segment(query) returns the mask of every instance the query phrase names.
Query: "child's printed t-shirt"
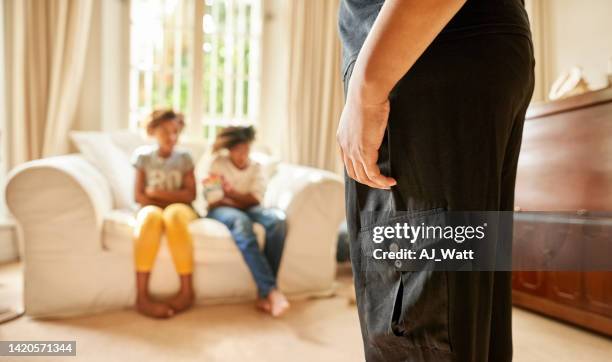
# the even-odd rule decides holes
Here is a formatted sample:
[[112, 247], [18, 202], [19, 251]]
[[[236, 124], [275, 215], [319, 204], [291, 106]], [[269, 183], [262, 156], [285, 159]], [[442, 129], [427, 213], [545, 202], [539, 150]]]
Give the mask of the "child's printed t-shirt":
[[265, 190], [265, 181], [261, 165], [255, 161], [251, 159], [248, 166], [244, 169], [240, 169], [235, 166], [228, 155], [222, 155], [217, 156], [212, 162], [209, 169], [209, 174], [221, 176], [237, 191], [241, 193], [252, 193], [255, 198], [261, 203], [263, 201]]
[[165, 158], [160, 156], [158, 152], [158, 145], [144, 145], [135, 150], [131, 160], [132, 165], [138, 169], [143, 169], [145, 173], [145, 186], [168, 191], [181, 190], [184, 173], [194, 168], [194, 163], [189, 152], [175, 148], [169, 157]]

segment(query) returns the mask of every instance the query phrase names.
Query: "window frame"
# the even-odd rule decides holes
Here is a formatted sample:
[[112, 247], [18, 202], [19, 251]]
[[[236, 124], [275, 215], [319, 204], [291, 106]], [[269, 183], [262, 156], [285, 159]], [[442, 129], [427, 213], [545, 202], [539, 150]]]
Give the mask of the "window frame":
[[[246, 62], [244, 57], [237, 57], [237, 66], [231, 60], [236, 55], [226, 49], [225, 66], [221, 69], [205, 71], [204, 64], [206, 53], [211, 55], [211, 64], [218, 66], [216, 54], [207, 53], [203, 50], [205, 34], [203, 23], [206, 12], [206, 0], [196, 0], [188, 5], [193, 7], [193, 18], [185, 21], [192, 27], [190, 38], [192, 43], [188, 66], [185, 70], [181, 68], [163, 70], [175, 74], [185, 71], [189, 78], [186, 108], [186, 125], [184, 134], [189, 138], [211, 141], [215, 137], [218, 127], [230, 125], [255, 125], [259, 122], [261, 109], [263, 38], [264, 19], [262, 14], [263, 0], [250, 0], [251, 5], [250, 22], [245, 19], [244, 6], [236, 6], [238, 16], [226, 16], [226, 21], [230, 20], [230, 27], [239, 21], [243, 22], [245, 33], [233, 26], [230, 32], [223, 28], [214, 39], [224, 38], [226, 42], [233, 40], [234, 45], [237, 39], [248, 40], [237, 42], [238, 46], [249, 44], [249, 67], [246, 73], [235, 71]], [[138, 87], [133, 85], [138, 79], [130, 48], [129, 61], [129, 98], [130, 129], [138, 128], [138, 120], [133, 114], [138, 111], [138, 99], [140, 95]], [[210, 91], [205, 101], [204, 82], [217, 83], [216, 81], [205, 77], [217, 78], [222, 75], [223, 85], [231, 85], [223, 88], [223, 103], [222, 112], [207, 112], [206, 104], [212, 104], [216, 109], [216, 91]], [[236, 107], [244, 104], [243, 93], [235, 91], [234, 85], [244, 81], [248, 82], [248, 96], [247, 113], [243, 116], [237, 117]], [[225, 7], [231, 9], [242, 0], [225, 0]], [[130, 14], [130, 40], [132, 40], [133, 19]], [[149, 91], [154, 91], [155, 86], [151, 85]], [[149, 75], [154, 76], [156, 71], [152, 71]], [[221, 50], [217, 49], [213, 45], [213, 51]]]

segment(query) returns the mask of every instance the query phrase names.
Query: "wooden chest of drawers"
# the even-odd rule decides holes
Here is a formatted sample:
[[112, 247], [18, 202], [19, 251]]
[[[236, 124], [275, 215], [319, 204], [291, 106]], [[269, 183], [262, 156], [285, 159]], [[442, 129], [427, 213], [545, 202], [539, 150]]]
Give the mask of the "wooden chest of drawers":
[[[516, 209], [522, 211], [542, 211], [574, 214], [578, 220], [597, 214], [601, 218], [612, 218], [612, 87], [607, 89], [549, 103], [532, 106], [527, 114], [518, 169], [515, 198]], [[612, 271], [581, 272], [565, 271], [514, 271], [513, 276], [513, 304], [520, 306], [612, 336]], [[514, 259], [546, 257], [530, 247], [529, 233], [522, 233], [520, 228], [527, 226], [523, 221], [515, 222]], [[593, 253], [612, 259], [612, 240], [598, 240], [594, 251], [592, 242], [588, 250], [579, 243], [574, 243], [573, 250], [565, 252]], [[584, 230], [574, 224], [565, 228], [579, 237]]]

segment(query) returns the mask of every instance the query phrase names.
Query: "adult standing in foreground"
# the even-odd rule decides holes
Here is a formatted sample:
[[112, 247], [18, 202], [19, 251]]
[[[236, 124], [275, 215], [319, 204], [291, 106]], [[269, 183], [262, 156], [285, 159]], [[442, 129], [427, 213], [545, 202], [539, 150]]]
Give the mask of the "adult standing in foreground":
[[337, 139], [345, 166], [346, 208], [358, 310], [367, 361], [512, 361], [511, 300], [511, 275], [509, 271], [427, 271], [373, 270], [362, 253], [364, 240], [358, 238], [369, 213], [413, 212], [513, 210], [516, 172], [525, 114], [533, 92], [535, 63], [528, 17], [522, 0], [340, 0], [339, 28], [344, 54], [343, 70], [346, 99], [337, 134]]

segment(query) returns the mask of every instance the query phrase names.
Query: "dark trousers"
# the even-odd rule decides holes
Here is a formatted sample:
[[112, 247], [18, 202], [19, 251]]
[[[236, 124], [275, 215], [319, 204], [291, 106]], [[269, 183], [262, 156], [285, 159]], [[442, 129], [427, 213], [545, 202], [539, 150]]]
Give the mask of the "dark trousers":
[[[362, 252], [363, 243], [372, 242], [362, 237], [364, 213], [396, 211], [435, 212], [439, 210], [466, 211], [513, 210], [515, 180], [525, 114], [533, 92], [535, 63], [531, 40], [527, 35], [506, 33], [469, 34], [435, 40], [390, 93], [391, 109], [386, 133], [379, 151], [378, 163], [382, 172], [395, 178], [398, 184], [390, 190], [372, 189], [345, 176], [347, 219], [358, 310], [367, 361], [512, 361], [511, 297], [511, 273], [507, 271], [405, 271], [393, 269], [383, 270], [370, 268]], [[345, 94], [352, 71], [352, 64], [344, 77]]]

